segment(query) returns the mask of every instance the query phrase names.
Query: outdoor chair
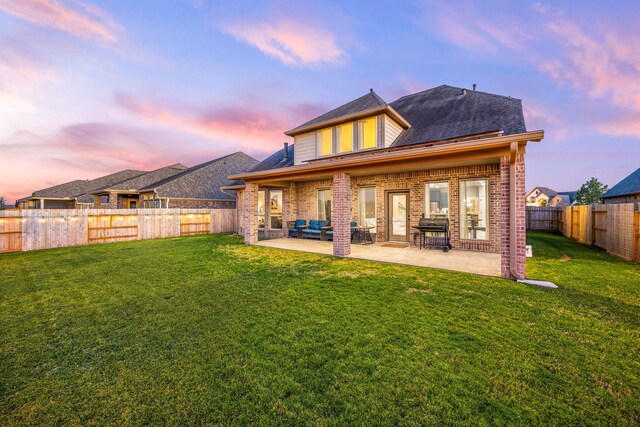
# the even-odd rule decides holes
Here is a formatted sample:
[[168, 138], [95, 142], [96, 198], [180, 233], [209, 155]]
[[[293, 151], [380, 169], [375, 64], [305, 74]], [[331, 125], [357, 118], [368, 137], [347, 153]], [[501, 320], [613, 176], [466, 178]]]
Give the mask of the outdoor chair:
[[288, 237], [291, 238], [300, 238], [302, 237], [301, 232], [303, 229], [307, 227], [306, 220], [302, 220], [298, 219], [294, 221], [288, 221], [287, 223], [288, 233]]

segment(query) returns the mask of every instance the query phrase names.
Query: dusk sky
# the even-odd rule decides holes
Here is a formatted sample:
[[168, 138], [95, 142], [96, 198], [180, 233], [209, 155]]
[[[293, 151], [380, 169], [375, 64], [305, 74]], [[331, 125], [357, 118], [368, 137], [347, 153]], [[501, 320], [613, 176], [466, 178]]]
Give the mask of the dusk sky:
[[282, 133], [319, 114], [362, 95], [372, 88], [386, 101], [442, 84], [471, 88], [522, 99], [528, 130], [545, 129], [545, 140], [527, 147], [527, 190], [539, 184], [560, 191], [575, 190], [593, 175], [611, 186], [640, 166], [640, 1], [601, 1], [533, 2], [521, 1], [309, 2], [240, 2], [196, 0], [0, 0], [0, 193], [9, 203], [36, 190], [75, 179], [89, 179], [128, 168], [147, 170], [178, 162], [189, 166], [240, 150], [261, 160], [290, 139]]

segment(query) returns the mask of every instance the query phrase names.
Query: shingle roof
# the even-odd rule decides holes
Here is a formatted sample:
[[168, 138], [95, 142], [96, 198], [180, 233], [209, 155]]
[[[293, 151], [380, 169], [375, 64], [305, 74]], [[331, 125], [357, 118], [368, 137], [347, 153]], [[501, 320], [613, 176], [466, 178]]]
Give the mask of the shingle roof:
[[340, 106], [311, 120], [291, 130], [292, 133], [298, 129], [319, 123], [364, 111], [377, 107], [387, 105], [384, 100], [382, 100], [371, 88], [370, 92], [354, 100]]
[[538, 186], [533, 189], [527, 193], [527, 195], [531, 194], [535, 189], [537, 189], [542, 193], [546, 195], [550, 198], [554, 197], [555, 196], [560, 193], [556, 191], [547, 187], [539, 186]]
[[[288, 146], [287, 154], [289, 155], [285, 158], [285, 149], [283, 148], [273, 154], [258, 164], [252, 169], [248, 172], [254, 172], [266, 170], [277, 169], [294, 165], [294, 144]], [[241, 185], [239, 184], [233, 184], [236, 185]]]
[[231, 196], [222, 192], [220, 187], [233, 184], [227, 177], [234, 174], [248, 171], [256, 165], [259, 161], [241, 152], [238, 152], [189, 168], [179, 173], [139, 189], [140, 192], [147, 191], [155, 191], [162, 198], [187, 198], [217, 200], [234, 200]]
[[118, 190], [122, 191], [131, 190], [137, 190], [164, 179], [177, 174], [187, 169], [187, 167], [179, 163], [167, 166], [148, 172], [144, 173], [133, 178], [124, 180], [101, 188], [93, 191], [94, 194], [100, 192], [97, 190]]
[[574, 191], [570, 192], [558, 192], [557, 195], [561, 196], [565, 202], [569, 204], [573, 204], [575, 202], [577, 195], [577, 191]]
[[90, 186], [90, 181], [86, 180], [76, 180], [35, 191], [32, 195], [33, 197], [66, 198], [72, 198], [79, 194], [81, 194], [86, 191]]
[[82, 194], [76, 195], [77, 202], [82, 203], [93, 203], [94, 197], [90, 192], [107, 187], [116, 183], [136, 177], [148, 172], [142, 171], [129, 169], [121, 171], [91, 180], [88, 183], [88, 189]]
[[630, 195], [640, 193], [640, 167], [637, 170], [633, 172], [618, 183], [602, 195], [602, 198], [617, 197], [617, 196]]
[[410, 128], [403, 131], [392, 146], [399, 147], [422, 143], [439, 141], [490, 132], [501, 131], [506, 135], [526, 132], [526, 128], [521, 103], [519, 99], [477, 91], [463, 89], [446, 85], [437, 87], [414, 94], [402, 97], [390, 104], [399, 114], [411, 124]]

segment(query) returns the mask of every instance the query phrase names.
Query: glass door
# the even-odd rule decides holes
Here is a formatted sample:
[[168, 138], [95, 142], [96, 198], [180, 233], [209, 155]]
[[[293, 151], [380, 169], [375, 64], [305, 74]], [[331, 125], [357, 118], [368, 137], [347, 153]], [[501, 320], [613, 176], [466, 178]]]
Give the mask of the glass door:
[[387, 241], [408, 241], [409, 231], [409, 222], [408, 218], [409, 210], [409, 201], [408, 192], [389, 192], [387, 195]]

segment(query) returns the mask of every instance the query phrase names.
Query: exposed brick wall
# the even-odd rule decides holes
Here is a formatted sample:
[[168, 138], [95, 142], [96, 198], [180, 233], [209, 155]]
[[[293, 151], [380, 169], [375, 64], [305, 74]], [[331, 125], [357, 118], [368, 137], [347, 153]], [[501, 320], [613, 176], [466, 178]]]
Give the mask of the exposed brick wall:
[[[448, 181], [450, 194], [449, 205], [451, 237], [453, 248], [499, 253], [501, 245], [500, 208], [500, 165], [496, 164], [465, 166], [401, 173], [359, 177], [351, 177], [352, 200], [351, 221], [358, 221], [358, 188], [362, 186], [376, 186], [377, 242], [386, 241], [385, 192], [391, 190], [409, 190], [410, 226], [417, 225], [424, 211], [425, 184], [429, 182]], [[459, 205], [459, 183], [461, 179], [472, 179], [474, 178], [487, 178], [489, 182], [489, 240], [460, 240]], [[297, 182], [297, 219], [317, 219], [317, 190], [332, 188], [332, 180]]]
[[501, 239], [501, 276], [507, 278], [511, 277], [510, 266], [510, 232], [509, 228], [510, 220], [510, 170], [509, 155], [501, 156], [500, 163], [500, 181], [499, 185], [500, 191], [500, 217]]
[[332, 190], [333, 200], [332, 213], [333, 237], [333, 254], [337, 256], [348, 256], [351, 252], [350, 229], [350, 225], [352, 214], [352, 193], [351, 178], [349, 174], [340, 173], [333, 176]]
[[237, 205], [236, 214], [237, 234], [244, 236], [245, 223], [244, 200], [244, 190], [238, 190], [236, 194]]
[[511, 197], [515, 197], [516, 217], [516, 252], [516, 278], [523, 279], [526, 277], [526, 202], [525, 197], [526, 193], [525, 184], [525, 152], [520, 152], [516, 158], [515, 172], [516, 170], [515, 194]]
[[246, 183], [244, 194], [244, 212], [245, 216], [243, 221], [244, 225], [244, 240], [245, 244], [255, 244], [258, 240], [258, 220], [257, 215], [258, 193], [258, 185], [254, 183]]

